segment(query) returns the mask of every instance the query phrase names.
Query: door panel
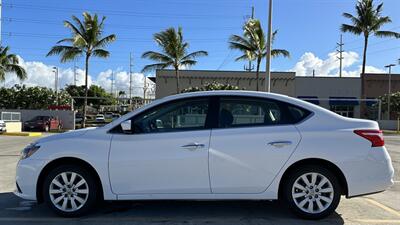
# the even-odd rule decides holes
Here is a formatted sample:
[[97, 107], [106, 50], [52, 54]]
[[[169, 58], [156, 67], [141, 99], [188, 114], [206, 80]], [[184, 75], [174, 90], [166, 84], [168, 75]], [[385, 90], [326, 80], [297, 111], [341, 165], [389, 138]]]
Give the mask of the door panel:
[[267, 189], [271, 182], [295, 149], [300, 140], [300, 136], [296, 128], [292, 124], [293, 118], [288, 106], [280, 102], [267, 99], [235, 97], [220, 97], [218, 107], [218, 129], [213, 129], [210, 144], [210, 174], [212, 193], [260, 193]]
[[287, 160], [296, 147], [300, 139], [298, 131], [291, 125], [281, 126], [245, 128], [217, 129], [212, 131], [212, 135], [210, 145], [210, 175], [212, 190], [213, 193], [260, 193], [266, 190], [266, 189]]
[[[210, 193], [210, 188], [208, 170], [208, 151], [210, 134], [210, 130], [199, 131], [134, 135], [114, 135], [112, 141], [109, 163], [110, 177], [113, 191], [117, 194], [163, 193]], [[192, 144], [196, 143], [204, 145], [196, 148], [186, 148], [181, 146]]]

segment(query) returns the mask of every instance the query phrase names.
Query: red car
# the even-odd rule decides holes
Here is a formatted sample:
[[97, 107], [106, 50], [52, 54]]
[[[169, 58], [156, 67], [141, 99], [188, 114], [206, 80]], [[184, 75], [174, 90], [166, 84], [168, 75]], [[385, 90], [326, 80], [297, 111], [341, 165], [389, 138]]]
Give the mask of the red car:
[[60, 130], [62, 129], [62, 125], [61, 121], [57, 118], [49, 116], [37, 116], [32, 119], [28, 121], [24, 122], [23, 126], [24, 130], [28, 131], [31, 130], [39, 130], [47, 132], [51, 130]]

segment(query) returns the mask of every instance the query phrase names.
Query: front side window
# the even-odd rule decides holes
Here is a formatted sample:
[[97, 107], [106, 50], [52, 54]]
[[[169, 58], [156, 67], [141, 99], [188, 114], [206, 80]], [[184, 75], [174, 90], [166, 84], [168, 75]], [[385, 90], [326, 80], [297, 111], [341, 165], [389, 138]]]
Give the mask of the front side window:
[[193, 130], [204, 129], [206, 126], [206, 119], [209, 107], [209, 100], [205, 98], [193, 99], [183, 100], [176, 102], [164, 104], [156, 107], [145, 112], [132, 119], [132, 133], [136, 134], [143, 133], [170, 132]]

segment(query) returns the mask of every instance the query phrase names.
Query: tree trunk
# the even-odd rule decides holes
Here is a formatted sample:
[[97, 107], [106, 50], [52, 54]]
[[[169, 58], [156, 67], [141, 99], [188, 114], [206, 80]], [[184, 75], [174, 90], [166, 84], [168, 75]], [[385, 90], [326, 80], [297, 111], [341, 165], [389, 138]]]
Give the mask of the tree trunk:
[[85, 128], [86, 124], [86, 110], [87, 106], [88, 88], [88, 77], [89, 59], [90, 55], [86, 55], [85, 62], [85, 94], [84, 98], [83, 115], [82, 124], [82, 128]]
[[[366, 92], [365, 87], [366, 89], [365, 75], [366, 59], [368, 43], [368, 36], [365, 35], [364, 38], [364, 45], [363, 56], [362, 71], [360, 77], [361, 75], [361, 99], [366, 99]], [[366, 116], [367, 112], [365, 102], [360, 102], [360, 117], [363, 118]]]
[[180, 89], [179, 82], [180, 84], [179, 73], [179, 69], [177, 68], [175, 68], [176, 79], [177, 93], [178, 94], [180, 93]]
[[[261, 60], [259, 59], [257, 59], [256, 74], [256, 91], [259, 91], [259, 71]], [[266, 80], [265, 81], [266, 83]]]

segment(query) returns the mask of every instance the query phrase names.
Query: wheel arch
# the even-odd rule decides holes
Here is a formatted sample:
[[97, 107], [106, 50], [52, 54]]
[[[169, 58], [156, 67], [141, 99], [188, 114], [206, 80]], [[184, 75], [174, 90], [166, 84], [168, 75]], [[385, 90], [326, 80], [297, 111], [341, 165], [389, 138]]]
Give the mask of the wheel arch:
[[331, 162], [327, 160], [318, 158], [309, 158], [307, 159], [303, 159], [296, 162], [289, 166], [285, 171], [280, 180], [279, 185], [278, 194], [278, 198], [281, 199], [283, 186], [288, 177], [291, 172], [302, 166], [309, 165], [315, 165], [322, 166], [329, 170], [338, 178], [340, 186], [341, 186], [342, 190], [342, 195], [348, 196], [348, 186], [346, 178], [343, 173], [338, 166]]
[[36, 186], [36, 194], [37, 202], [39, 203], [43, 202], [44, 198], [43, 193], [43, 187], [46, 175], [53, 169], [59, 166], [64, 165], [75, 165], [80, 166], [88, 170], [93, 176], [99, 189], [99, 194], [101, 199], [104, 199], [104, 196], [102, 184], [101, 180], [97, 172], [91, 164], [86, 161], [79, 158], [73, 157], [61, 157], [63, 158], [58, 158], [51, 161], [42, 169], [38, 178]]

